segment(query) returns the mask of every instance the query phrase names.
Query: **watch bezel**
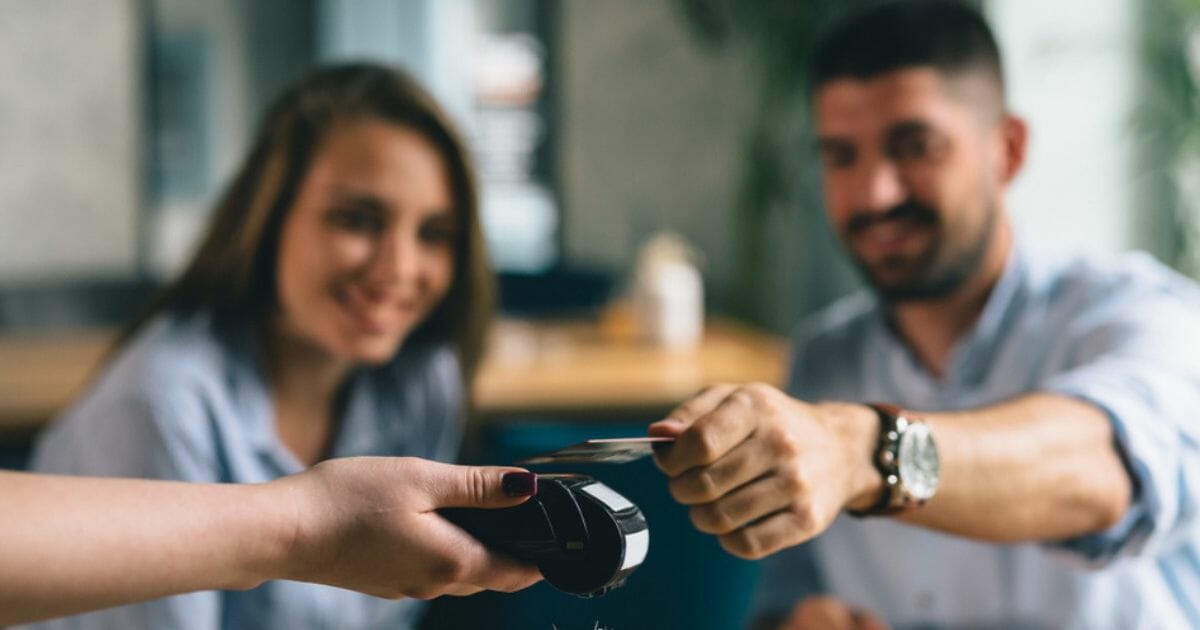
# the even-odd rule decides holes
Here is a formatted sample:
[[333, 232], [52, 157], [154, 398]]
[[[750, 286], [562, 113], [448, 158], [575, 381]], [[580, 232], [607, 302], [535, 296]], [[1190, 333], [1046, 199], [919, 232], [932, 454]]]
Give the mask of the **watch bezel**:
[[[897, 406], [879, 403], [871, 403], [867, 405], [875, 411], [880, 421], [880, 430], [877, 449], [872, 462], [883, 480], [882, 494], [874, 505], [862, 511], [849, 511], [855, 517], [892, 514], [920, 506], [933, 497], [937, 489], [940, 473], [940, 460], [930, 426], [918, 417], [909, 416]], [[917, 449], [924, 457], [919, 462], [902, 454], [914, 449], [918, 443], [925, 448]], [[928, 483], [923, 482], [915, 483], [922, 476], [931, 477]]]
[[909, 420], [904, 430], [900, 433], [896, 459], [896, 473], [903, 492], [913, 501], [924, 503], [935, 495], [939, 479], [940, 460], [932, 434], [932, 430], [926, 422]]

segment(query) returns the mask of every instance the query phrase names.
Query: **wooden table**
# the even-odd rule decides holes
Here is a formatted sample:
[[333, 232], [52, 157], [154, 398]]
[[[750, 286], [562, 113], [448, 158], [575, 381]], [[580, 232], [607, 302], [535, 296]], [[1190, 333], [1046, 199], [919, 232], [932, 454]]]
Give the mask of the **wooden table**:
[[[623, 415], [672, 407], [708, 384], [724, 381], [782, 383], [787, 347], [782, 340], [727, 321], [709, 321], [702, 344], [687, 350], [669, 350], [642, 344], [630, 336], [596, 324], [575, 321], [541, 322], [502, 319], [494, 327], [488, 351], [475, 384], [476, 411], [484, 418], [535, 414], [560, 416]], [[21, 337], [0, 335], [0, 435], [31, 434], [53, 417], [80, 392], [104, 357], [114, 336], [110, 330], [58, 331], [51, 336]]]
[[594, 324], [578, 322], [533, 323], [509, 320], [497, 324], [474, 388], [479, 412], [486, 416], [533, 414], [571, 415], [592, 413], [617, 414], [670, 408], [691, 396], [704, 386], [719, 382], [764, 382], [777, 385], [782, 383], [788, 351], [783, 340], [725, 320], [708, 321], [702, 342], [690, 349], [670, 350], [641, 343], [629, 335], [616, 334]]
[[81, 391], [103, 359], [115, 336], [114, 332], [107, 330], [65, 330], [50, 334], [42, 333], [28, 336], [0, 335], [0, 437], [16, 435], [25, 436], [34, 432], [51, 419]]

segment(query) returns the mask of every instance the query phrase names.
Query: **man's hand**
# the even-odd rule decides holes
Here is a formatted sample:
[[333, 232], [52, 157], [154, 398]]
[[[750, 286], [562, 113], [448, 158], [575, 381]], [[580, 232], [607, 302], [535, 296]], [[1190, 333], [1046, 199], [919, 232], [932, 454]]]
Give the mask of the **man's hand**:
[[811, 596], [798, 603], [787, 618], [778, 628], [778, 630], [887, 630], [887, 624], [868, 611], [851, 606], [839, 599], [828, 596]]
[[[437, 513], [440, 507], [502, 508], [520, 504], [529, 496], [507, 496], [501, 483], [505, 473], [523, 474], [516, 469], [451, 465], [415, 458], [346, 458], [326, 461], [303, 473], [275, 482], [293, 484], [297, 521], [288, 561], [288, 573], [291, 578], [339, 586], [388, 598], [412, 597], [426, 600], [442, 595], [466, 595], [485, 590], [512, 592], [529, 586], [542, 578], [535, 567], [494, 552]], [[523, 493], [532, 493], [532, 484], [524, 484]]]
[[700, 531], [717, 535], [722, 546], [736, 556], [755, 560], [813, 537], [825, 530], [844, 507], [867, 508], [881, 490], [881, 481], [871, 462], [878, 433], [878, 422], [874, 412], [864, 406], [832, 403], [815, 405], [796, 400], [767, 385], [755, 384], [742, 386], [720, 385], [708, 388], [673, 411], [667, 419], [650, 425], [650, 435], [676, 437], [675, 443], [654, 455], [658, 466], [670, 477], [669, 488], [674, 499], [690, 507], [690, 518]]

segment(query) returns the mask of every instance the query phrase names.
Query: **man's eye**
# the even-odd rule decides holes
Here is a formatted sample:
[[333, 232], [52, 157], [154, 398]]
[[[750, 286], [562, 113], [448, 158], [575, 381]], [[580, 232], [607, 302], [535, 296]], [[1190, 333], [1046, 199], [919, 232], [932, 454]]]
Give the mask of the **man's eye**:
[[339, 228], [349, 231], [363, 233], [376, 233], [384, 229], [383, 221], [377, 213], [366, 210], [346, 209], [332, 211], [329, 216], [330, 223]]
[[930, 144], [927, 138], [921, 137], [909, 137], [898, 142], [894, 150], [895, 157], [902, 161], [919, 160], [927, 158], [930, 153]]
[[888, 148], [892, 158], [898, 162], [911, 164], [921, 162], [935, 161], [944, 155], [948, 147], [944, 139], [936, 134], [924, 133], [914, 133], [905, 135], [895, 139]]
[[820, 153], [822, 162], [829, 168], [834, 168], [850, 166], [855, 160], [855, 151], [850, 147], [838, 145], [825, 144], [820, 147]]

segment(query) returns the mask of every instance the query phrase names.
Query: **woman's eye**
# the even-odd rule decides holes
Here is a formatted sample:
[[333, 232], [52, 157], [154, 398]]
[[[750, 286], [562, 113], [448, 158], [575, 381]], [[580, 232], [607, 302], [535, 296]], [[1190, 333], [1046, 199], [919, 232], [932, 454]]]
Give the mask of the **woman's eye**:
[[457, 231], [453, 226], [447, 225], [426, 225], [421, 228], [419, 234], [421, 240], [426, 243], [435, 244], [449, 244], [453, 243], [457, 235]]
[[330, 222], [337, 227], [349, 231], [363, 233], [377, 233], [384, 229], [383, 219], [377, 213], [366, 210], [342, 209], [331, 212], [329, 216]]

